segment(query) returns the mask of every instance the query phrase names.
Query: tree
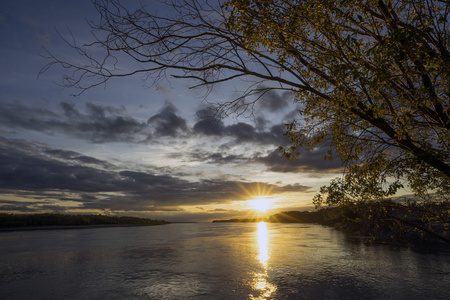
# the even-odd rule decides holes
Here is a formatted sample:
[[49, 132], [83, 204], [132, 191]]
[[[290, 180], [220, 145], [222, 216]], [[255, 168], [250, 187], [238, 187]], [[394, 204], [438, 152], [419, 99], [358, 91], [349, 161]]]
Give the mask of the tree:
[[[166, 16], [153, 14], [142, 5], [131, 11], [115, 0], [94, 0], [93, 3], [100, 15], [98, 22], [89, 22], [95, 39], [91, 44], [80, 46], [71, 41], [71, 45], [85, 60], [85, 65], [62, 60], [49, 53], [50, 63], [43, 68], [42, 72], [57, 64], [73, 73], [63, 78], [63, 85], [83, 90], [105, 83], [112, 78], [142, 73], [155, 83], [166, 76], [195, 80], [195, 87], [209, 88], [226, 81], [247, 80], [249, 86], [240, 97], [228, 102], [216, 103], [215, 113], [245, 113], [265, 93], [271, 90], [290, 90], [302, 105], [297, 121], [287, 126], [287, 134], [291, 139], [291, 147], [282, 150], [288, 158], [296, 158], [301, 151], [313, 150], [323, 143], [330, 146], [328, 158], [339, 157], [345, 164], [345, 174], [320, 191], [314, 200], [317, 205], [337, 205], [357, 201], [382, 200], [395, 194], [401, 187], [408, 186], [418, 195], [438, 193], [447, 200], [450, 189], [450, 89], [449, 20], [450, 2], [440, 0], [364, 0], [360, 1], [302, 0], [229, 0], [222, 3], [196, 0], [173, 0], [167, 4], [172, 12]], [[121, 62], [137, 62], [131, 70]], [[98, 47], [103, 50], [103, 56], [98, 56]]]

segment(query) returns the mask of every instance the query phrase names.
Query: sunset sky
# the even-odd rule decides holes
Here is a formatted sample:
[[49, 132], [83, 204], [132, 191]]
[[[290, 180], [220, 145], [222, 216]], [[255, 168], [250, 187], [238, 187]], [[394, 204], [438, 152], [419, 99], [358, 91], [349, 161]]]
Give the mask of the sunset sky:
[[149, 88], [140, 76], [112, 80], [107, 85], [90, 89], [78, 97], [70, 96], [80, 91], [64, 89], [57, 85], [65, 71], [54, 67], [37, 79], [38, 72], [46, 63], [44, 47], [53, 53], [69, 58], [76, 55], [57, 33], [67, 37], [69, 28], [80, 44], [90, 41], [90, 29], [85, 20], [96, 20], [96, 12], [89, 0], [67, 1], [18, 1], [0, 2], [0, 86], [0, 211], [15, 213], [59, 212], [64, 213], [95, 213], [138, 216], [175, 221], [205, 221], [253, 216], [258, 213], [250, 200], [264, 197], [271, 209], [268, 213], [290, 210], [312, 209], [312, 198], [320, 186], [341, 174], [339, 162], [322, 160], [327, 149], [319, 149], [291, 162], [283, 158], [276, 148], [289, 144], [282, 125], [296, 118], [296, 106], [290, 93], [267, 93], [254, 108], [253, 115], [235, 116], [217, 122], [199, 117], [209, 102], [221, 102], [233, 99], [245, 87], [225, 84], [214, 89], [205, 100], [205, 90], [188, 89], [192, 82], [174, 79]]

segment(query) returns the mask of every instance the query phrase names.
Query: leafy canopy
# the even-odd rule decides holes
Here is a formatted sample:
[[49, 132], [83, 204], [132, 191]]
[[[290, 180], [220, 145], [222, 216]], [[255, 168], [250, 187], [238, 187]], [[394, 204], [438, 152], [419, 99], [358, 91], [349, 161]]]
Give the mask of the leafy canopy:
[[450, 191], [450, 110], [450, 72], [448, 16], [450, 4], [446, 1], [391, 1], [263, 0], [259, 1], [239, 0], [229, 0], [225, 5], [231, 13], [226, 25], [233, 31], [239, 32], [247, 48], [255, 52], [267, 51], [276, 56], [281, 65], [279, 71], [288, 73], [304, 86], [296, 90], [297, 100], [304, 104], [298, 121], [288, 126], [288, 134], [291, 138], [292, 146], [284, 150], [287, 157], [297, 157], [305, 148], [311, 150], [323, 143], [329, 143], [331, 149], [329, 158], [337, 154], [346, 164], [346, 174], [321, 190], [321, 194], [315, 197], [316, 205], [328, 204], [333, 205], [358, 200], [362, 201], [382, 199], [394, 194], [406, 183], [416, 194], [423, 195], [428, 191], [439, 192], [445, 195]]

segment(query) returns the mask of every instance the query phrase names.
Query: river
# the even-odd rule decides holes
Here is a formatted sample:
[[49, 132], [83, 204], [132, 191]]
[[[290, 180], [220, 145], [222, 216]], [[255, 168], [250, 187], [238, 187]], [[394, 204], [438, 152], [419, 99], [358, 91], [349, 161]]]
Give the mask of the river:
[[155, 226], [23, 231], [0, 233], [0, 299], [384, 299], [450, 299], [450, 255], [443, 253], [421, 254], [405, 249], [393, 249], [386, 245], [366, 246], [362, 240], [352, 238], [332, 228], [309, 224], [223, 223], [194, 223]]

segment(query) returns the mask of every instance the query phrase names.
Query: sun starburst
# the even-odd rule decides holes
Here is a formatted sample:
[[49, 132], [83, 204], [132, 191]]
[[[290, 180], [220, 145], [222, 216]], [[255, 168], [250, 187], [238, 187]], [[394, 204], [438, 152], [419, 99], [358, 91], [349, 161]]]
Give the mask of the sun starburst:
[[265, 212], [270, 208], [271, 204], [270, 200], [266, 198], [257, 198], [253, 200], [252, 199], [250, 203], [253, 209], [260, 212]]

